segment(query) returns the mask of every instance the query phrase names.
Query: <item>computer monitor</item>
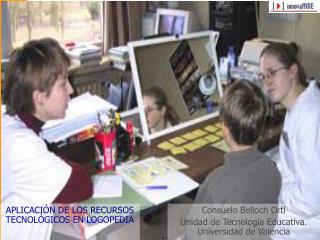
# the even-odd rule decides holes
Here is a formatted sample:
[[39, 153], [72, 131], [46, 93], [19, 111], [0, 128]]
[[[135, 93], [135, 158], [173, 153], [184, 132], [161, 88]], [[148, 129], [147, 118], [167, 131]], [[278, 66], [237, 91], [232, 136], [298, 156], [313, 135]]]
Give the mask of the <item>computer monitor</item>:
[[[211, 31], [207, 31], [175, 36], [171, 36], [132, 42], [128, 42], [129, 53], [134, 86], [137, 97], [138, 106], [144, 139], [149, 143], [150, 140], [189, 126], [196, 123], [203, 121], [218, 115], [217, 103], [218, 104], [223, 91], [219, 73], [218, 63], [216, 55], [216, 44], [220, 33]], [[148, 126], [143, 98], [143, 93], [148, 89], [154, 87], [159, 88], [167, 97], [167, 102], [170, 107], [171, 111], [177, 115], [178, 123], [174, 122], [167, 128], [154, 133], [149, 131]], [[217, 88], [210, 95], [202, 92], [200, 86], [202, 77], [209, 74], [215, 78]]]
[[189, 28], [190, 12], [181, 10], [169, 9], [163, 9], [159, 8], [156, 13], [155, 32], [155, 34], [170, 33], [168, 34], [174, 35], [178, 34], [179, 35], [188, 33]]

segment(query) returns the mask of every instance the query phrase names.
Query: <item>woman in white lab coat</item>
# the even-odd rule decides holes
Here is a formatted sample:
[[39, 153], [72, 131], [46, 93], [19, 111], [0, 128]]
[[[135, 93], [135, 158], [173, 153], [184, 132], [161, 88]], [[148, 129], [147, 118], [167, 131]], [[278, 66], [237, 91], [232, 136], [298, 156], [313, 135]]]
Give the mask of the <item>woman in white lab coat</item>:
[[[43, 207], [48, 206], [52, 203], [69, 203], [83, 200], [91, 196], [93, 189], [90, 177], [86, 170], [81, 166], [71, 162], [49, 151], [45, 142], [39, 135], [42, 126], [47, 120], [64, 118], [70, 94], [73, 90], [68, 81], [68, 67], [71, 61], [56, 41], [52, 39], [43, 39], [28, 42], [12, 53], [6, 74], [4, 94], [4, 102], [6, 106], [6, 112], [2, 116], [2, 188], [2, 239], [50, 239], [52, 225], [52, 221], [40, 223], [36, 223], [41, 212], [38, 207], [37, 213], [30, 212], [36, 219], [29, 223], [19, 224], [13, 221], [20, 222], [16, 218], [22, 216], [30, 216], [28, 207], [33, 206]], [[11, 211], [13, 207], [18, 207], [18, 212]], [[8, 214], [14, 217], [8, 220]], [[48, 216], [53, 215], [49, 212]]]
[[[307, 226], [300, 227], [294, 226], [288, 227], [292, 230], [288, 239], [319, 239], [320, 229], [320, 165], [320, 90], [318, 85], [314, 80], [307, 84], [305, 72], [297, 58], [298, 47], [294, 44], [275, 43], [267, 46], [261, 54], [260, 63], [263, 85], [271, 101], [275, 103], [280, 103], [287, 109], [281, 138], [279, 147], [280, 151], [280, 159], [277, 165], [282, 176], [282, 186], [279, 197], [279, 204], [285, 204], [287, 207], [285, 214], [279, 214], [279, 219], [290, 219], [292, 218], [308, 220]], [[274, 236], [274, 239], [287, 239], [286, 236]]]

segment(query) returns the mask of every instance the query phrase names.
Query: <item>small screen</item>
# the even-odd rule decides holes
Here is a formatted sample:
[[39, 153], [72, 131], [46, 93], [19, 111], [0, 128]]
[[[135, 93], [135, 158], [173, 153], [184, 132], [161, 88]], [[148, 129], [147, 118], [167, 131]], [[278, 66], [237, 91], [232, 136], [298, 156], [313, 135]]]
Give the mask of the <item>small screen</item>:
[[165, 33], [176, 34], [180, 34], [178, 35], [185, 33], [183, 32], [185, 21], [185, 17], [183, 16], [162, 15], [161, 15], [160, 17], [159, 26], [159, 33]]

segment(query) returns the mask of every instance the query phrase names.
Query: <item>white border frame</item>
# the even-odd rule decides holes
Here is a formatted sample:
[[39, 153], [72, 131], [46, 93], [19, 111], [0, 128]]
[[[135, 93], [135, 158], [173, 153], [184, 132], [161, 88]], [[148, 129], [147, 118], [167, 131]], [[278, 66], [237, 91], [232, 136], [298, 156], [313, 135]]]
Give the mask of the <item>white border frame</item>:
[[194, 33], [184, 35], [176, 36], [163, 37], [155, 39], [144, 40], [140, 41], [129, 42], [128, 45], [129, 55], [132, 72], [132, 75], [134, 83], [138, 105], [142, 130], [144, 141], [148, 141], [147, 142], [149, 146], [151, 144], [151, 140], [156, 138], [173, 132], [204, 121], [219, 115], [219, 111], [194, 119], [188, 121], [169, 128], [153, 134], [150, 134], [147, 126], [147, 122], [145, 113], [144, 108], [141, 88], [140, 84], [136, 58], [135, 57], [135, 48], [151, 45], [159, 44], [167, 42], [171, 42], [191, 39], [208, 36], [211, 47], [212, 54], [213, 58], [213, 62], [217, 76], [218, 90], [220, 97], [223, 95], [222, 83], [221, 83], [217, 57], [215, 50], [219, 35], [219, 32], [213, 31], [206, 31], [202, 32]]
[[189, 30], [190, 14], [190, 13], [191, 12], [182, 10], [170, 9], [158, 8], [156, 13], [155, 30], [155, 34], [159, 34], [159, 26], [160, 16], [166, 15], [175, 16], [181, 16], [185, 17], [184, 25], [183, 30], [183, 34], [187, 34]]

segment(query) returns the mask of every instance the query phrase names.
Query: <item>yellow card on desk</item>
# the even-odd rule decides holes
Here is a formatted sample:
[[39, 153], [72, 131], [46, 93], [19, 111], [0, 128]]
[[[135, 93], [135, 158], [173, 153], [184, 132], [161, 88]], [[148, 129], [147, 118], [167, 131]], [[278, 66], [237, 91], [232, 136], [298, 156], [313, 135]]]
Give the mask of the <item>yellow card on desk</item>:
[[166, 141], [164, 142], [163, 142], [157, 145], [158, 147], [164, 150], [169, 150], [175, 147], [175, 145], [170, 143]]
[[201, 137], [207, 135], [208, 133], [200, 129], [193, 131], [192, 134], [198, 137]]
[[187, 140], [184, 139], [180, 137], [175, 137], [175, 138], [168, 140], [171, 142], [177, 145], [180, 145], [186, 142]]
[[174, 147], [176, 148], [171, 148], [170, 150], [173, 155], [183, 154], [187, 152], [186, 151], [183, 147]]
[[208, 132], [213, 133], [218, 130], [220, 129], [212, 125], [209, 125], [205, 127], [204, 130], [206, 130]]
[[193, 142], [189, 142], [191, 143], [188, 143], [182, 146], [184, 147], [184, 148], [191, 152], [192, 152], [200, 148], [200, 146], [196, 144], [193, 143]]
[[204, 137], [204, 138], [210, 142], [213, 142], [211, 143], [218, 141], [220, 138], [221, 140], [221, 137], [211, 134]]
[[230, 148], [229, 147], [225, 141], [224, 139], [222, 140], [212, 144], [211, 146], [215, 147], [216, 148], [225, 152], [230, 152]]
[[199, 137], [197, 137], [197, 136], [192, 133], [187, 133], [181, 136], [181, 137], [187, 140], [193, 140]]
[[223, 133], [222, 130], [220, 130], [216, 132], [213, 134], [220, 137], [223, 137]]
[[188, 168], [188, 166], [182, 162], [171, 156], [164, 156], [166, 157], [159, 158], [159, 160], [168, 166], [175, 170], [180, 170]]
[[206, 145], [210, 142], [209, 141], [203, 138], [199, 138], [199, 139], [193, 141], [192, 143], [193, 143], [201, 147]]

